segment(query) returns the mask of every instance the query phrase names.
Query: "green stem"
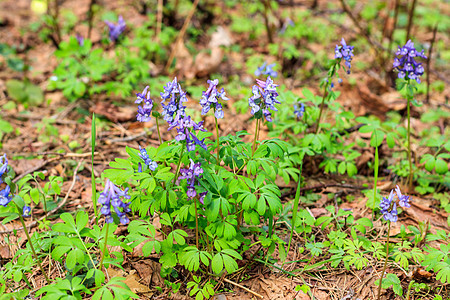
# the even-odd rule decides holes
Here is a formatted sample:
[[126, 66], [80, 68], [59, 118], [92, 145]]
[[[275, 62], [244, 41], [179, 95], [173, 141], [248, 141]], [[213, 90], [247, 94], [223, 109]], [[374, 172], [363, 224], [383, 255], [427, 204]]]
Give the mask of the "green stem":
[[198, 217], [197, 204], [197, 200], [198, 199], [194, 198], [195, 211], [196, 225], [196, 232], [195, 230], [196, 238], [196, 248], [199, 249], [199, 232]]
[[30, 247], [32, 251], [33, 256], [37, 263], [39, 268], [44, 276], [48, 284], [51, 284], [51, 282], [41, 264], [40, 260], [37, 255], [27, 228], [23, 218], [21, 214], [20, 213], [21, 210], [19, 206], [13, 201], [16, 206], [17, 207], [20, 220], [25, 233], [30, 245]]
[[385, 262], [383, 267], [381, 276], [379, 282], [378, 294], [378, 298], [377, 299], [379, 300], [381, 296], [381, 294], [382, 280], [384, 276], [387, 265], [387, 263], [389, 252], [389, 243], [390, 231], [391, 223], [392, 222], [388, 221], [388, 228], [386, 246], [386, 255]]
[[296, 220], [298, 211], [299, 202], [301, 190], [301, 180], [302, 172], [303, 160], [303, 156], [300, 165], [299, 170], [300, 170], [297, 188], [295, 197], [293, 205], [292, 215], [291, 226], [290, 238], [289, 239], [287, 251], [286, 253], [288, 254], [290, 249], [291, 243], [292, 242], [295, 225]]
[[103, 250], [101, 257], [100, 263], [99, 266], [99, 270], [101, 271], [103, 267], [103, 263], [104, 259], [107, 249], [107, 243], [109, 227], [109, 223], [106, 223], [106, 227], [105, 238]]
[[253, 156], [256, 150], [256, 142], [258, 138], [258, 133], [259, 129], [260, 119], [257, 119], [255, 131], [254, 142], [253, 140], [252, 151], [252, 156]]
[[220, 147], [220, 143], [219, 139], [220, 139], [219, 133], [218, 122], [217, 118], [215, 116], [215, 123], [216, 131], [217, 139], [216, 137], [217, 143], [217, 156], [216, 161], [217, 159], [217, 165], [220, 165], [220, 158], [219, 153]]
[[90, 260], [95, 270], [96, 269], [97, 269], [95, 265], [92, 257], [84, 242], [83, 241], [82, 237], [81, 236], [78, 231], [77, 229], [76, 233], [78, 237], [82, 243], [83, 247], [84, 247], [85, 251], [89, 257]]
[[320, 120], [323, 113], [325, 100], [326, 99], [328, 94], [327, 91], [329, 84], [330, 79], [329, 78], [327, 82], [324, 86], [324, 92], [322, 100], [320, 109], [319, 116], [316, 123], [316, 129], [315, 134], [317, 135], [319, 131], [320, 124]]
[[[374, 167], [374, 185], [373, 200], [372, 217], [372, 221], [374, 220], [374, 216], [376, 200], [377, 190], [377, 183], [378, 175], [379, 163], [378, 150], [378, 146], [376, 146], [375, 148]], [[375, 133], [375, 137], [377, 138], [376, 131]], [[378, 143], [376, 144], [378, 145]]]
[[405, 299], [408, 300], [410, 299], [410, 295], [411, 289], [415, 281], [413, 280], [412, 279], [410, 283], [409, 283], [407, 292], [406, 297]]
[[[409, 189], [410, 193], [412, 191], [413, 177], [412, 161], [411, 148], [411, 143], [410, 139], [411, 137], [410, 118], [410, 106], [411, 98], [409, 95], [407, 98], [407, 112], [408, 126], [407, 131], [408, 151], [409, 169]], [[410, 87], [408, 83], [408, 85], [408, 90]]]
[[176, 173], [172, 184], [176, 184], [175, 183], [178, 177], [181, 164], [182, 159], [184, 152], [185, 148], [183, 144], [182, 147], [182, 148], [179, 159], [177, 166]]
[[161, 137], [159, 125], [158, 119], [156, 116], [155, 120], [156, 118], [156, 124], [158, 136], [160, 145], [162, 144], [162, 139]]
[[94, 212], [95, 220], [96, 225], [98, 225], [98, 213], [97, 206], [96, 187], [95, 183], [94, 164], [95, 143], [96, 141], [96, 127], [95, 118], [95, 114], [94, 112], [92, 117], [91, 132], [91, 179], [92, 195]]

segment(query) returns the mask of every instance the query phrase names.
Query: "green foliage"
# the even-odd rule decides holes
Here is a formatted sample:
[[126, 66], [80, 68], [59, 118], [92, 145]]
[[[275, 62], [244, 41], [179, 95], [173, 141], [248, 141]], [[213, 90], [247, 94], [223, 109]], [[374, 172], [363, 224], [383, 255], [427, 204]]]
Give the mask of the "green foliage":
[[26, 106], [37, 106], [43, 103], [44, 99], [44, 95], [42, 90], [39, 86], [32, 84], [29, 80], [22, 81], [11, 79], [6, 82], [6, 86], [9, 96], [13, 99]]

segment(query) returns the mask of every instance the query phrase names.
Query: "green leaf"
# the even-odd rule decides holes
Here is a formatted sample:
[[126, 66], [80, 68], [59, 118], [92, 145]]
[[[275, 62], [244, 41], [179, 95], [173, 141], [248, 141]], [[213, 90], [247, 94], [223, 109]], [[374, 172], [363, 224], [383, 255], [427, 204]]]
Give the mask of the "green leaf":
[[448, 171], [448, 167], [447, 163], [443, 160], [439, 159], [437, 159], [435, 163], [435, 167], [436, 173], [440, 174], [444, 174]]
[[223, 259], [221, 254], [219, 253], [217, 253], [213, 258], [211, 262], [212, 271], [217, 274], [220, 274], [222, 271], [224, 266], [223, 263]]

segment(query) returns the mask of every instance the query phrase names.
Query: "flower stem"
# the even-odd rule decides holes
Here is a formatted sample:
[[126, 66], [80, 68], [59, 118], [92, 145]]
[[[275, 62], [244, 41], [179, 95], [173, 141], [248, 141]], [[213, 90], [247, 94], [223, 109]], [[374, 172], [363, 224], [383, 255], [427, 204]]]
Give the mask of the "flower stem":
[[185, 149], [184, 145], [182, 145], [182, 151], [181, 149], [179, 160], [177, 166], [176, 173], [172, 184], [176, 184], [175, 183], [178, 178], [180, 168], [181, 164], [181, 161], [184, 153], [184, 149]]
[[196, 225], [196, 232], [195, 230], [196, 237], [196, 247], [198, 250], [199, 246], [199, 229], [198, 220], [197, 203], [197, 198], [194, 198], [195, 211]]
[[[289, 253], [290, 248], [293, 236], [293, 232], [294, 232], [297, 215], [301, 189], [301, 183], [303, 160], [303, 155], [302, 157], [299, 168], [299, 175], [297, 188], [295, 197], [293, 205], [292, 215], [291, 224], [291, 229], [290, 236], [286, 253], [287, 254]], [[287, 259], [287, 255], [286, 256]]]
[[41, 262], [37, 255], [27, 228], [23, 218], [21, 214], [20, 213], [20, 209], [18, 205], [13, 201], [17, 208], [19, 212], [19, 217], [23, 228], [30, 245], [30, 247], [32, 251], [33, 256], [37, 263], [39, 268], [44, 276], [48, 284], [52, 283], [51, 282], [41, 264]]
[[[378, 146], [375, 147], [374, 162], [374, 185], [373, 198], [372, 217], [372, 222], [374, 219], [374, 215], [376, 202], [377, 188], [378, 171], [379, 167], [379, 161], [378, 150]], [[375, 137], [377, 140], [377, 136], [375, 131]]]
[[319, 116], [316, 123], [316, 129], [315, 134], [317, 135], [319, 131], [320, 124], [320, 120], [324, 109], [324, 103], [327, 96], [328, 95], [327, 90], [329, 83], [328, 81], [324, 86], [324, 92], [322, 100], [320, 109]]
[[106, 223], [106, 229], [105, 236], [104, 245], [101, 257], [99, 266], [99, 270], [101, 271], [103, 267], [103, 263], [106, 251], [107, 251], [107, 243], [109, 227], [109, 223]]
[[256, 150], [256, 142], [258, 138], [258, 133], [259, 129], [260, 119], [257, 119], [256, 123], [255, 134], [253, 143], [252, 148], [252, 156], [253, 156]]
[[156, 119], [156, 124], [158, 136], [160, 145], [162, 144], [162, 139], [161, 137], [159, 125], [158, 119], [156, 116], [155, 121]]
[[[408, 126], [407, 130], [408, 150], [409, 170], [409, 189], [410, 193], [412, 191], [413, 177], [412, 161], [411, 150], [411, 143], [410, 139], [411, 135], [410, 120], [410, 106], [411, 98], [409, 95], [407, 98], [407, 112]], [[410, 87], [408, 83], [408, 85], [408, 90]]]
[[219, 131], [218, 124], [218, 120], [215, 116], [215, 123], [216, 131], [217, 139], [216, 137], [217, 145], [217, 156], [216, 161], [217, 159], [217, 165], [220, 165], [220, 158], [219, 153], [220, 147], [220, 143], [219, 138], [220, 140]]
[[388, 221], [388, 228], [386, 246], [386, 253], [385, 262], [383, 267], [382, 272], [379, 283], [378, 294], [378, 300], [380, 299], [381, 295], [382, 279], [383, 279], [385, 271], [387, 266], [387, 262], [389, 253], [389, 245], [390, 229], [391, 223], [392, 222]]

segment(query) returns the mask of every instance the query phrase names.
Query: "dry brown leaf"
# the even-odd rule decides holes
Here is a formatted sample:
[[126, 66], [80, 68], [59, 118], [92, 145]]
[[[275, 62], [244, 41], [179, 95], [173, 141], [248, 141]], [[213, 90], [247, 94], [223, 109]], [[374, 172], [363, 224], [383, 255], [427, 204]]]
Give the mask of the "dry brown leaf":
[[125, 284], [129, 287], [132, 292], [137, 293], [146, 293], [150, 292], [150, 290], [147, 286], [140, 283], [139, 282], [139, 276], [135, 273], [133, 274], [129, 274], [124, 281]]

